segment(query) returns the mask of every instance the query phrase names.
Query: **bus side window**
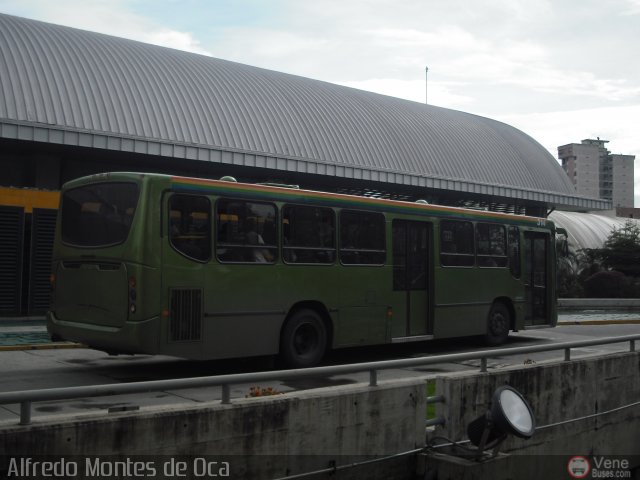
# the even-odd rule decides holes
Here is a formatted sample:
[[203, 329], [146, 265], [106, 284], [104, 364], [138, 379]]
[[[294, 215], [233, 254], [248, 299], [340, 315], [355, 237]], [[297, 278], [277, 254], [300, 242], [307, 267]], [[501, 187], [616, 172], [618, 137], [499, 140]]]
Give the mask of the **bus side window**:
[[508, 262], [507, 255], [505, 228], [501, 225], [482, 223], [476, 224], [476, 230], [478, 265], [480, 267], [506, 267]]
[[227, 199], [222, 198], [218, 200], [216, 207], [217, 228], [216, 249], [216, 256], [219, 261], [225, 263], [274, 263], [277, 258], [276, 211], [275, 204]]
[[174, 249], [186, 257], [202, 262], [209, 261], [211, 254], [211, 237], [210, 204], [208, 198], [202, 196], [179, 194], [174, 194], [169, 200], [169, 223], [170, 227], [169, 236], [170, 242]]
[[446, 266], [451, 266], [466, 267], [473, 266], [475, 262], [474, 253], [474, 231], [472, 222], [463, 221], [443, 220], [440, 224], [441, 235], [440, 236], [440, 255], [441, 265]]
[[385, 219], [383, 215], [378, 213], [343, 210], [340, 214], [340, 261], [346, 265], [383, 265], [386, 259], [385, 238]]
[[301, 206], [295, 205], [284, 205], [283, 210], [283, 253], [285, 262], [289, 263], [312, 264], [330, 264], [334, 263], [336, 255], [335, 226], [335, 216], [333, 210], [329, 208]]
[[516, 278], [520, 278], [521, 274], [520, 247], [520, 237], [519, 228], [511, 225], [508, 229], [508, 237], [509, 259], [510, 270], [512, 275]]

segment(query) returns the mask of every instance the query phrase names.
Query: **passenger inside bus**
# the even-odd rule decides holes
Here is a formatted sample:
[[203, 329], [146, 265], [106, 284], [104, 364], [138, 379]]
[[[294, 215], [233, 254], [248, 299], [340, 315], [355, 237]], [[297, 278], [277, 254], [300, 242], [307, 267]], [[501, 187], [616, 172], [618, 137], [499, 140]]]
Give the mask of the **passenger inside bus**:
[[[254, 218], [249, 218], [247, 221], [248, 230], [246, 234], [246, 240], [249, 245], [265, 245], [265, 242], [261, 234], [257, 233], [257, 220]], [[274, 259], [272, 253], [266, 248], [253, 248], [251, 251], [252, 258], [248, 260], [259, 263], [271, 263]]]

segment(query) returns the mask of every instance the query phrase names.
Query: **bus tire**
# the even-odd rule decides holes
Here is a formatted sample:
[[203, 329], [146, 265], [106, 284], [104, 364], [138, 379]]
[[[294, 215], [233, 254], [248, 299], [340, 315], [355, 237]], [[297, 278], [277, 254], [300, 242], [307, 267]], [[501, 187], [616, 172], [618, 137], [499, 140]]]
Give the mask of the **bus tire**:
[[324, 322], [319, 314], [315, 311], [311, 309], [302, 309], [294, 312], [287, 322], [281, 334], [280, 347], [280, 356], [285, 365], [290, 368], [307, 368], [317, 365], [321, 361], [325, 354], [327, 345], [327, 329]]
[[511, 322], [511, 316], [509, 308], [503, 303], [498, 301], [493, 303], [488, 315], [487, 326], [487, 332], [485, 336], [485, 344], [492, 346], [497, 346], [503, 344], [506, 340], [509, 334]]

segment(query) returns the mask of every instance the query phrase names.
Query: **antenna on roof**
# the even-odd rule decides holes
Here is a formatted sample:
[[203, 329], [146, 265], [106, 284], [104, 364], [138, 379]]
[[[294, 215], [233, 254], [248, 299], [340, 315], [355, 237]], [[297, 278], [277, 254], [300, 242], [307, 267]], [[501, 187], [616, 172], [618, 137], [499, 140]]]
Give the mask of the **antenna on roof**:
[[428, 95], [427, 97], [428, 91], [428, 66], [425, 66], [425, 104], [428, 104]]

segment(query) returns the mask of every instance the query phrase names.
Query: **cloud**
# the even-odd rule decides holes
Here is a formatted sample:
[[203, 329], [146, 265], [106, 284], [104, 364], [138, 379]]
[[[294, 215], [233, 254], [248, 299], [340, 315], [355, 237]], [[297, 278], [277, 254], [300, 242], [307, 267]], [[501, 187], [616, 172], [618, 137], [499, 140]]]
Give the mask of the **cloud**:
[[372, 46], [376, 47], [407, 48], [446, 48], [453, 51], [462, 52], [470, 50], [477, 51], [477, 50], [488, 51], [491, 47], [490, 43], [476, 37], [470, 32], [458, 26], [452, 25], [444, 25], [431, 30], [402, 29], [384, 28], [360, 31], [364, 37], [370, 37]]
[[157, 24], [144, 15], [134, 13], [126, 0], [66, 0], [58, 2], [51, 2], [47, 0], [31, 0], [19, 2], [0, 1], [0, 11], [47, 22], [120, 37], [205, 55], [211, 55], [190, 32], [181, 32]]
[[[609, 140], [612, 150], [638, 155], [640, 76], [633, 46], [639, 41], [636, 15], [640, 15], [640, 0], [563, 2], [519, 0], [484, 0], [481, 5], [462, 0], [349, 0], [319, 0], [315, 1], [277, 0], [265, 8], [255, 0], [223, 1], [216, 3], [171, 2], [164, 12], [148, 0], [66, 0], [58, 3], [47, 0], [0, 0], [0, 11], [282, 71], [421, 102], [425, 99], [425, 66], [429, 66], [428, 103], [498, 118], [526, 131], [556, 155], [556, 146], [596, 135]], [[189, 28], [174, 28], [173, 14], [184, 11], [181, 21]]]
[[200, 42], [195, 39], [191, 33], [159, 28], [161, 29], [151, 30], [140, 34], [135, 38], [131, 38], [143, 42], [190, 52], [209, 56], [213, 55], [201, 46]]
[[412, 30], [383, 29], [367, 32], [373, 38], [372, 45], [377, 47], [386, 49], [388, 58], [414, 59], [419, 61], [404, 60], [406, 65], [416, 68], [420, 66], [420, 59], [425, 58], [418, 51], [441, 50], [447, 54], [437, 54], [432, 64], [440, 76], [468, 84], [474, 84], [479, 81], [520, 87], [534, 91], [567, 95], [590, 96], [606, 100], [617, 101], [635, 97], [640, 93], [640, 86], [630, 84], [623, 78], [602, 78], [592, 72], [575, 70], [568, 72], [564, 64], [554, 65], [550, 48], [540, 43], [528, 40], [505, 42], [492, 40], [475, 35], [456, 26], [447, 25], [430, 32], [423, 32]]
[[418, 102], [425, 103], [425, 97], [428, 96], [428, 103], [436, 105], [455, 105], [459, 108], [463, 108], [473, 102], [473, 98], [456, 93], [456, 85], [452, 83], [440, 82], [429, 82], [427, 87], [425, 83], [428, 79], [416, 80], [403, 80], [388, 78], [374, 78], [361, 81], [357, 81], [337, 82], [338, 84], [350, 87]]
[[563, 145], [571, 143], [580, 143], [583, 139], [599, 137], [610, 142], [606, 146], [613, 154], [635, 155], [635, 205], [640, 208], [640, 138], [637, 134], [640, 129], [640, 104], [621, 106], [612, 106], [597, 108], [588, 108], [569, 111], [561, 111], [534, 113], [508, 114], [496, 117], [496, 119], [512, 125], [530, 135], [548, 149], [553, 156], [557, 159], [557, 147]]
[[621, 11], [625, 15], [639, 15], [640, 13], [640, 0], [623, 0], [623, 4], [626, 4], [626, 7]]
[[265, 63], [271, 61], [280, 62], [284, 59], [291, 59], [299, 55], [310, 57], [315, 52], [331, 48], [331, 41], [327, 38], [310, 35], [272, 29], [237, 27], [226, 30], [222, 40], [215, 50], [223, 57], [250, 57], [261, 63]]
[[[425, 5], [423, 1], [410, 0], [400, 3], [389, 0], [319, 0], [315, 2], [291, 2], [286, 0], [274, 6], [275, 11], [263, 14], [265, 21], [246, 26], [238, 16], [230, 24], [216, 27], [214, 40], [204, 46], [202, 33], [175, 30], [143, 13], [143, 3], [126, 0], [68, 0], [54, 4], [46, 0], [29, 0], [13, 4], [13, 11], [22, 11], [26, 16], [160, 45], [302, 75], [419, 101], [423, 101], [424, 66], [430, 66], [434, 102], [455, 107], [482, 108], [482, 96], [488, 97], [490, 88], [499, 88], [506, 104], [518, 108], [526, 92], [578, 97], [598, 101], [624, 102], [640, 94], [640, 88], [612, 69], [597, 73], [597, 62], [589, 61], [587, 70], [570, 65], [571, 57], [558, 57], [574, 40], [548, 38], [545, 33], [564, 18], [565, 8], [544, 0], [533, 9], [527, 0], [488, 0], [479, 8], [472, 8], [462, 0], [435, 1]], [[592, 14], [588, 1], [575, 13], [582, 18]], [[216, 8], [203, 8], [200, 13], [204, 18], [215, 16]], [[630, 8], [640, 6], [640, 0], [620, 0]], [[493, 102], [498, 112], [500, 103], [496, 97]], [[0, 0], [0, 9], [11, 2]], [[549, 97], [549, 107], [558, 100]]]
[[570, 143], [579, 143], [582, 139], [599, 137], [610, 141], [608, 148], [617, 153], [640, 155], [640, 137], [636, 134], [640, 129], [640, 104], [633, 105], [578, 109], [569, 111], [560, 111], [532, 113], [505, 114], [495, 118], [519, 128], [533, 137], [541, 143], [557, 158], [557, 146]]

